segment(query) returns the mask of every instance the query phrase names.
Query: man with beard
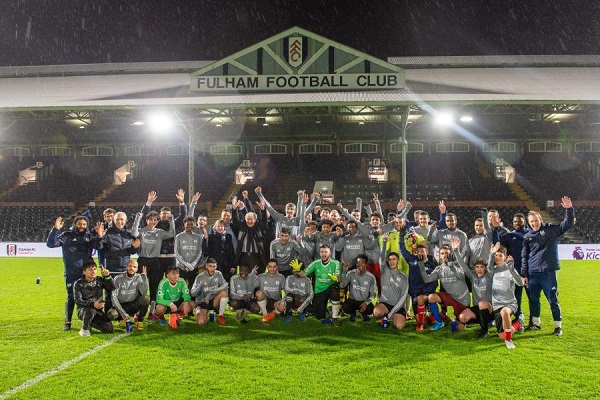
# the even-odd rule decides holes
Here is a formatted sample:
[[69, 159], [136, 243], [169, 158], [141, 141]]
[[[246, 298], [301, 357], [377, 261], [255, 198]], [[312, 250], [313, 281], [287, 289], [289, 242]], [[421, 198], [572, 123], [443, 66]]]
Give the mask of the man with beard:
[[115, 288], [112, 292], [112, 299], [113, 307], [108, 311], [107, 317], [112, 321], [122, 318], [121, 327], [125, 328], [125, 323], [133, 316], [138, 331], [143, 329], [143, 320], [147, 312], [150, 300], [149, 296], [146, 294], [148, 290], [148, 280], [146, 276], [146, 267], [142, 265], [142, 272], [138, 274], [138, 262], [134, 260], [129, 260], [127, 267], [127, 271], [114, 279]]
[[[73, 294], [73, 285], [78, 279], [82, 277], [82, 270], [84, 263], [91, 259], [93, 250], [100, 247], [99, 239], [88, 231], [88, 222], [87, 218], [80, 216], [75, 217], [71, 227], [68, 231], [61, 232], [64, 225], [64, 219], [59, 216], [56, 220], [53, 228], [50, 232], [46, 244], [50, 248], [62, 247], [64, 268], [65, 285], [67, 293], [67, 298], [65, 304], [65, 317], [63, 330], [70, 330], [75, 304], [75, 300]], [[99, 230], [98, 226], [103, 224], [99, 222], [95, 228]]]

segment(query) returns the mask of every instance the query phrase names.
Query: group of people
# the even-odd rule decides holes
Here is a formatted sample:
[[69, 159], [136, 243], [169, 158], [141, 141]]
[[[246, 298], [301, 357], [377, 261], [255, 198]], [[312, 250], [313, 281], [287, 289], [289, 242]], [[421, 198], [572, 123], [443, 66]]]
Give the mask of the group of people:
[[[324, 324], [340, 325], [340, 315], [347, 314], [349, 321], [377, 319], [382, 325], [403, 329], [414, 314], [417, 332], [430, 323], [430, 330], [437, 331], [450, 322], [453, 330], [463, 330], [468, 323], [478, 323], [481, 327], [478, 336], [488, 337], [488, 326], [493, 323], [508, 348], [514, 348], [512, 333], [524, 331], [525, 323], [521, 306], [523, 286], [529, 299], [529, 329], [541, 329], [540, 297], [543, 290], [552, 310], [555, 336], [562, 335], [562, 316], [557, 294], [558, 240], [575, 222], [571, 199], [563, 196], [561, 203], [565, 210], [565, 219], [559, 224], [546, 223], [537, 211], [513, 215], [513, 230], [504, 227], [498, 211], [482, 209], [482, 216], [474, 221], [474, 232], [471, 236], [457, 228], [457, 215], [448, 212], [443, 201], [439, 202], [440, 220], [432, 222], [427, 211], [415, 210], [409, 220], [410, 203], [398, 202], [395, 212], [384, 215], [377, 194], [363, 212], [361, 199], [357, 197], [356, 208], [347, 211], [341, 203], [334, 208], [318, 205], [319, 194], [309, 195], [299, 190], [296, 203], [286, 203], [284, 214], [275, 210], [257, 186], [253, 203], [247, 191], [242, 192], [210, 227], [204, 215], [193, 218], [200, 193], [193, 195], [189, 210], [184, 201], [184, 190], [178, 190], [179, 214], [175, 217], [167, 206], [158, 212], [150, 210], [158, 194], [150, 191], [146, 203], [128, 227], [126, 213], [105, 209], [103, 219], [91, 227], [85, 216], [75, 216], [72, 228], [65, 231], [63, 218], [58, 217], [46, 241], [49, 248], [62, 246], [67, 294], [64, 329], [70, 330], [75, 304], [83, 324], [79, 334], [88, 336], [92, 327], [103, 332], [113, 332], [113, 321], [119, 321], [123, 328], [133, 325], [141, 331], [145, 315], [175, 329], [188, 314], [200, 325], [216, 317], [217, 323], [226, 324], [225, 311], [230, 306], [240, 323], [247, 323], [249, 313], [261, 314], [263, 322], [268, 323], [279, 315], [285, 323], [291, 323], [295, 311], [300, 321], [312, 314]], [[447, 306], [452, 308], [454, 321], [447, 316]], [[94, 250], [98, 253], [99, 266], [92, 258]]]

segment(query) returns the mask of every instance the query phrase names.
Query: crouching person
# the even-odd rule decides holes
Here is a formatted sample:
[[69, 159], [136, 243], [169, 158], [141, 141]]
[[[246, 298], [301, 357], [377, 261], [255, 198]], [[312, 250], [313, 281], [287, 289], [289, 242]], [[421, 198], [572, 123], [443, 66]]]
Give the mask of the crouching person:
[[170, 317], [169, 324], [172, 328], [176, 328], [181, 325], [181, 321], [184, 316], [191, 312], [194, 305], [192, 301], [188, 286], [183, 278], [179, 277], [179, 268], [174, 265], [169, 265], [166, 271], [166, 278], [159, 283], [157, 294], [157, 300], [154, 316], [159, 321], [162, 326], [166, 326], [166, 321], [163, 314], [170, 312]]
[[132, 317], [136, 325], [137, 330], [143, 330], [143, 320], [148, 310], [150, 298], [147, 294], [148, 288], [148, 280], [146, 274], [146, 267], [142, 265], [142, 272], [138, 274], [138, 262], [135, 260], [130, 260], [127, 265], [126, 272], [118, 276], [114, 280], [115, 289], [111, 292], [113, 307], [107, 312], [107, 317], [112, 321], [121, 319], [120, 327], [125, 328], [128, 320]]
[[306, 316], [304, 312], [306, 308], [311, 302], [314, 296], [314, 293], [310, 279], [305, 276], [303, 270], [303, 264], [296, 259], [289, 262], [293, 272], [294, 273], [286, 278], [285, 289], [285, 316], [284, 323], [289, 324], [292, 320], [292, 310], [296, 307], [300, 321], [305, 321]]
[[103, 312], [104, 302], [102, 298], [103, 289], [114, 290], [115, 286], [108, 269], [102, 267], [101, 271], [102, 277], [97, 277], [97, 264], [91, 259], [83, 265], [83, 277], [77, 280], [74, 285], [73, 290], [75, 302], [78, 306], [77, 315], [79, 319], [83, 321], [83, 326], [79, 332], [80, 336], [86, 337], [90, 335], [90, 328], [95, 328], [104, 333], [113, 333], [113, 328], [112, 323]]
[[236, 311], [236, 319], [240, 320], [241, 323], [246, 324], [249, 312], [255, 313], [259, 313], [260, 309], [254, 297], [254, 283], [257, 276], [258, 266], [255, 266], [250, 273], [248, 265], [241, 265], [239, 273], [231, 277], [230, 284], [230, 305], [232, 309]]
[[255, 282], [255, 295], [262, 314], [262, 322], [267, 323], [273, 319], [279, 314], [285, 310], [285, 304], [282, 300], [282, 292], [285, 288], [285, 278], [282, 274], [278, 273], [277, 259], [270, 259], [267, 264], [267, 272], [259, 275]]
[[228, 284], [225, 280], [221, 272], [217, 270], [217, 261], [213, 258], [208, 258], [205, 266], [205, 270], [196, 277], [192, 289], [191, 294], [196, 300], [196, 321], [200, 326], [206, 323], [208, 311], [213, 310], [218, 310], [218, 316], [217, 320], [219, 324], [224, 325], [226, 321], [224, 316], [224, 312], [229, 300], [228, 293]]

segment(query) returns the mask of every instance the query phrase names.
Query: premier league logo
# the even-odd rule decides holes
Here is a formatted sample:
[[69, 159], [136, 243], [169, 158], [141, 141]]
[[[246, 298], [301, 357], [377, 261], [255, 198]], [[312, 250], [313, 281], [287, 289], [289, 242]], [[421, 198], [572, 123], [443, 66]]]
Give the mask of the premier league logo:
[[7, 250], [6, 248], [7, 254], [7, 256], [11, 257], [12, 256], [16, 256], [17, 254], [17, 245], [15, 244], [7, 244]]
[[295, 68], [299, 67], [303, 62], [303, 37], [288, 37], [288, 45], [287, 54], [288, 64]]
[[575, 260], [583, 260], [584, 258], [584, 252], [581, 247], [578, 246], [574, 248], [573, 254], [572, 254]]

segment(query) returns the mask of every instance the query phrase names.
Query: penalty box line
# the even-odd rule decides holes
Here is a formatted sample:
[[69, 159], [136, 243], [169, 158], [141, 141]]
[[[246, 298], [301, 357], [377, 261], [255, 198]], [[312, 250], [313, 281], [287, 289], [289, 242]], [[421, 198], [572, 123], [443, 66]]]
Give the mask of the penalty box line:
[[0, 395], [0, 400], [5, 399], [36, 384], [49, 377], [68, 368], [72, 365], [92, 355], [122, 339], [128, 335], [128, 333], [123, 333], [71, 359], [63, 363], [58, 366], [40, 374], [35, 377], [30, 379], [18, 386], [10, 389]]

